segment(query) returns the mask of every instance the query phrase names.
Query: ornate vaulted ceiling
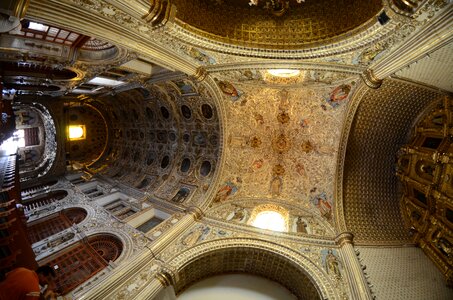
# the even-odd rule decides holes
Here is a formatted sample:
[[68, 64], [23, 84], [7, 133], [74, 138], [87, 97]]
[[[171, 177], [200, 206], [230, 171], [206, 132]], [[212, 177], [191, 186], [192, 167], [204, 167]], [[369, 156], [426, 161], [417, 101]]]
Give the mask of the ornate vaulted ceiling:
[[177, 24], [189, 31], [204, 38], [252, 48], [285, 49], [294, 49], [305, 48], [316, 43], [321, 44], [327, 43], [347, 32], [357, 28], [374, 17], [383, 6], [380, 0], [367, 1], [333, 1], [329, 0], [307, 1], [302, 4], [297, 4], [295, 0], [290, 2], [290, 8], [287, 13], [282, 16], [273, 16], [268, 10], [258, 7], [249, 5], [249, 1], [243, 0], [227, 1], [211, 0], [193, 1], [181, 0], [173, 2], [177, 6], [176, 20]]
[[[217, 82], [223, 93], [226, 112], [225, 125], [227, 129], [224, 148], [224, 163], [220, 177], [220, 186], [210, 205], [214, 206], [239, 199], [259, 200], [263, 203], [272, 202], [300, 207], [328, 221], [333, 225], [333, 212], [329, 206], [333, 206], [333, 198], [338, 145], [349, 96], [353, 93], [358, 77], [336, 73], [303, 71], [300, 75], [288, 78], [275, 77], [268, 73], [255, 70], [245, 70], [234, 73], [228, 72], [219, 74]], [[326, 206], [320, 205], [319, 199], [327, 202]], [[232, 186], [233, 192], [227, 193]]]
[[[258, 7], [249, 7], [246, 1], [171, 1], [168, 14], [152, 16], [148, 2], [124, 3], [120, 1], [72, 0], [48, 1], [32, 1], [28, 12], [31, 19], [86, 35], [84, 41], [92, 45], [87, 49], [54, 45], [55, 53], [43, 50], [50, 42], [33, 39], [33, 43], [26, 43], [27, 38], [2, 34], [0, 42], [4, 61], [29, 60], [36, 64], [74, 71], [78, 77], [61, 85], [58, 93], [41, 93], [47, 96], [60, 96], [67, 92], [74, 101], [100, 104], [109, 120], [109, 144], [102, 158], [92, 165], [92, 170], [131, 186], [132, 190], [180, 208], [199, 206], [208, 217], [236, 224], [248, 224], [256, 206], [268, 205], [286, 212], [289, 231], [297, 232], [298, 217], [304, 217], [310, 226], [297, 233], [332, 237], [340, 231], [354, 230], [360, 242], [407, 241], [399, 220], [398, 198], [391, 157], [405, 140], [411, 124], [425, 105], [438, 95], [430, 89], [391, 81], [379, 90], [370, 90], [365, 84], [367, 77], [360, 74], [382, 63], [387, 76], [404, 67], [403, 58], [385, 60], [393, 53], [404, 53], [406, 39], [418, 32], [439, 12], [449, 18], [446, 1], [428, 2], [410, 18], [391, 4], [398, 1], [307, 1], [299, 6], [294, 0], [288, 13], [279, 18]], [[425, 78], [421, 72], [402, 70], [396, 75], [448, 90], [448, 80]], [[97, 76], [111, 77], [121, 83], [117, 86], [101, 86], [89, 81]], [[285, 78], [273, 76], [268, 69], [288, 68], [301, 73]], [[452, 59], [447, 47], [438, 57], [435, 51], [432, 56], [439, 63], [445, 57]], [[420, 65], [426, 66], [429, 62], [419, 54]], [[435, 76], [450, 78], [448, 70]], [[239, 208], [245, 209], [240, 216], [232, 212]], [[13, 48], [14, 40], [25, 47]], [[391, 68], [398, 63], [398, 69]]]

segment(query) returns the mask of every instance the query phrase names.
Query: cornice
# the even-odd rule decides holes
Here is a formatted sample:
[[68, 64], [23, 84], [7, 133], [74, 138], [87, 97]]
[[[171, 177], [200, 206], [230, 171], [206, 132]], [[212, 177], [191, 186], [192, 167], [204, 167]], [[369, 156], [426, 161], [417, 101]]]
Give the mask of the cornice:
[[221, 64], [206, 66], [206, 70], [211, 74], [228, 71], [239, 70], [261, 70], [285, 68], [285, 69], [294, 68], [308, 70], [327, 71], [349, 73], [355, 75], [360, 74], [366, 69], [360, 66], [346, 65], [334, 63], [310, 61], [279, 60], [272, 61], [268, 60], [250, 60], [252, 61]]

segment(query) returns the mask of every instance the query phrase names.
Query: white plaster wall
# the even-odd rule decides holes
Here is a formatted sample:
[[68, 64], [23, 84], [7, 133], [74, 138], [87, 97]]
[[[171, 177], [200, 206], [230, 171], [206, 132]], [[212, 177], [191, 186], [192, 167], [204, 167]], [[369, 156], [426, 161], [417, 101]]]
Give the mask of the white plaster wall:
[[177, 299], [182, 300], [239, 300], [296, 300], [297, 298], [293, 295], [284, 287], [277, 283], [260, 277], [248, 275], [236, 274], [229, 275], [215, 276], [201, 281], [193, 285], [183, 292]]
[[370, 277], [370, 280], [376, 295], [376, 300], [448, 300], [453, 299], [453, 289], [448, 288], [441, 273], [427, 257], [420, 248], [413, 247], [391, 248], [373, 248], [363, 247], [358, 249], [360, 250], [360, 256], [367, 267], [365, 271]]

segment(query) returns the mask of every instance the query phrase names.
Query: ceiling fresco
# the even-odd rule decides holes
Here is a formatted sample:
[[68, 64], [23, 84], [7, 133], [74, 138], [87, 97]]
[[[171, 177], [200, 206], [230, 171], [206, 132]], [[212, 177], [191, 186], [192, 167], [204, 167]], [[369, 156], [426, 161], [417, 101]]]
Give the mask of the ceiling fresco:
[[[246, 70], [218, 74], [217, 83], [224, 95], [224, 104], [226, 108], [227, 135], [225, 139], [225, 161], [218, 191], [211, 204], [215, 206], [235, 199], [246, 198], [262, 199], [262, 203], [275, 200], [298, 205], [300, 208], [311, 209], [328, 221], [333, 222], [333, 196], [338, 145], [348, 100], [354, 89], [357, 79], [343, 74], [334, 74], [330, 72], [306, 74], [306, 79], [302, 74], [291, 78], [267, 78], [264, 71]], [[230, 82], [222, 78], [236, 79]], [[256, 86], [257, 81], [262, 84]]]

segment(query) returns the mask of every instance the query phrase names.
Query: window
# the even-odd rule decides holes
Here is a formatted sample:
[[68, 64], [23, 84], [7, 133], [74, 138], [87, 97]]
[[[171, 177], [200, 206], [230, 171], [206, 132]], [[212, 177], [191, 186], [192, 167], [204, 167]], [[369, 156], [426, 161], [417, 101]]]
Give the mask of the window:
[[86, 125], [70, 125], [68, 128], [68, 134], [69, 140], [73, 141], [74, 140], [81, 140], [86, 138], [85, 131], [86, 133], [85, 126]]
[[300, 70], [286, 69], [269, 69], [268, 72], [270, 74], [273, 76], [286, 78], [298, 76], [300, 74]]
[[153, 217], [147, 221], [138, 227], [137, 226], [137, 230], [141, 231], [144, 233], [146, 233], [159, 224], [163, 221], [162, 219], [155, 217]]
[[285, 219], [284, 219], [283, 215], [275, 211], [263, 211], [259, 213], [258, 213], [252, 223], [252, 225], [259, 228], [271, 230], [276, 231], [287, 231]]

